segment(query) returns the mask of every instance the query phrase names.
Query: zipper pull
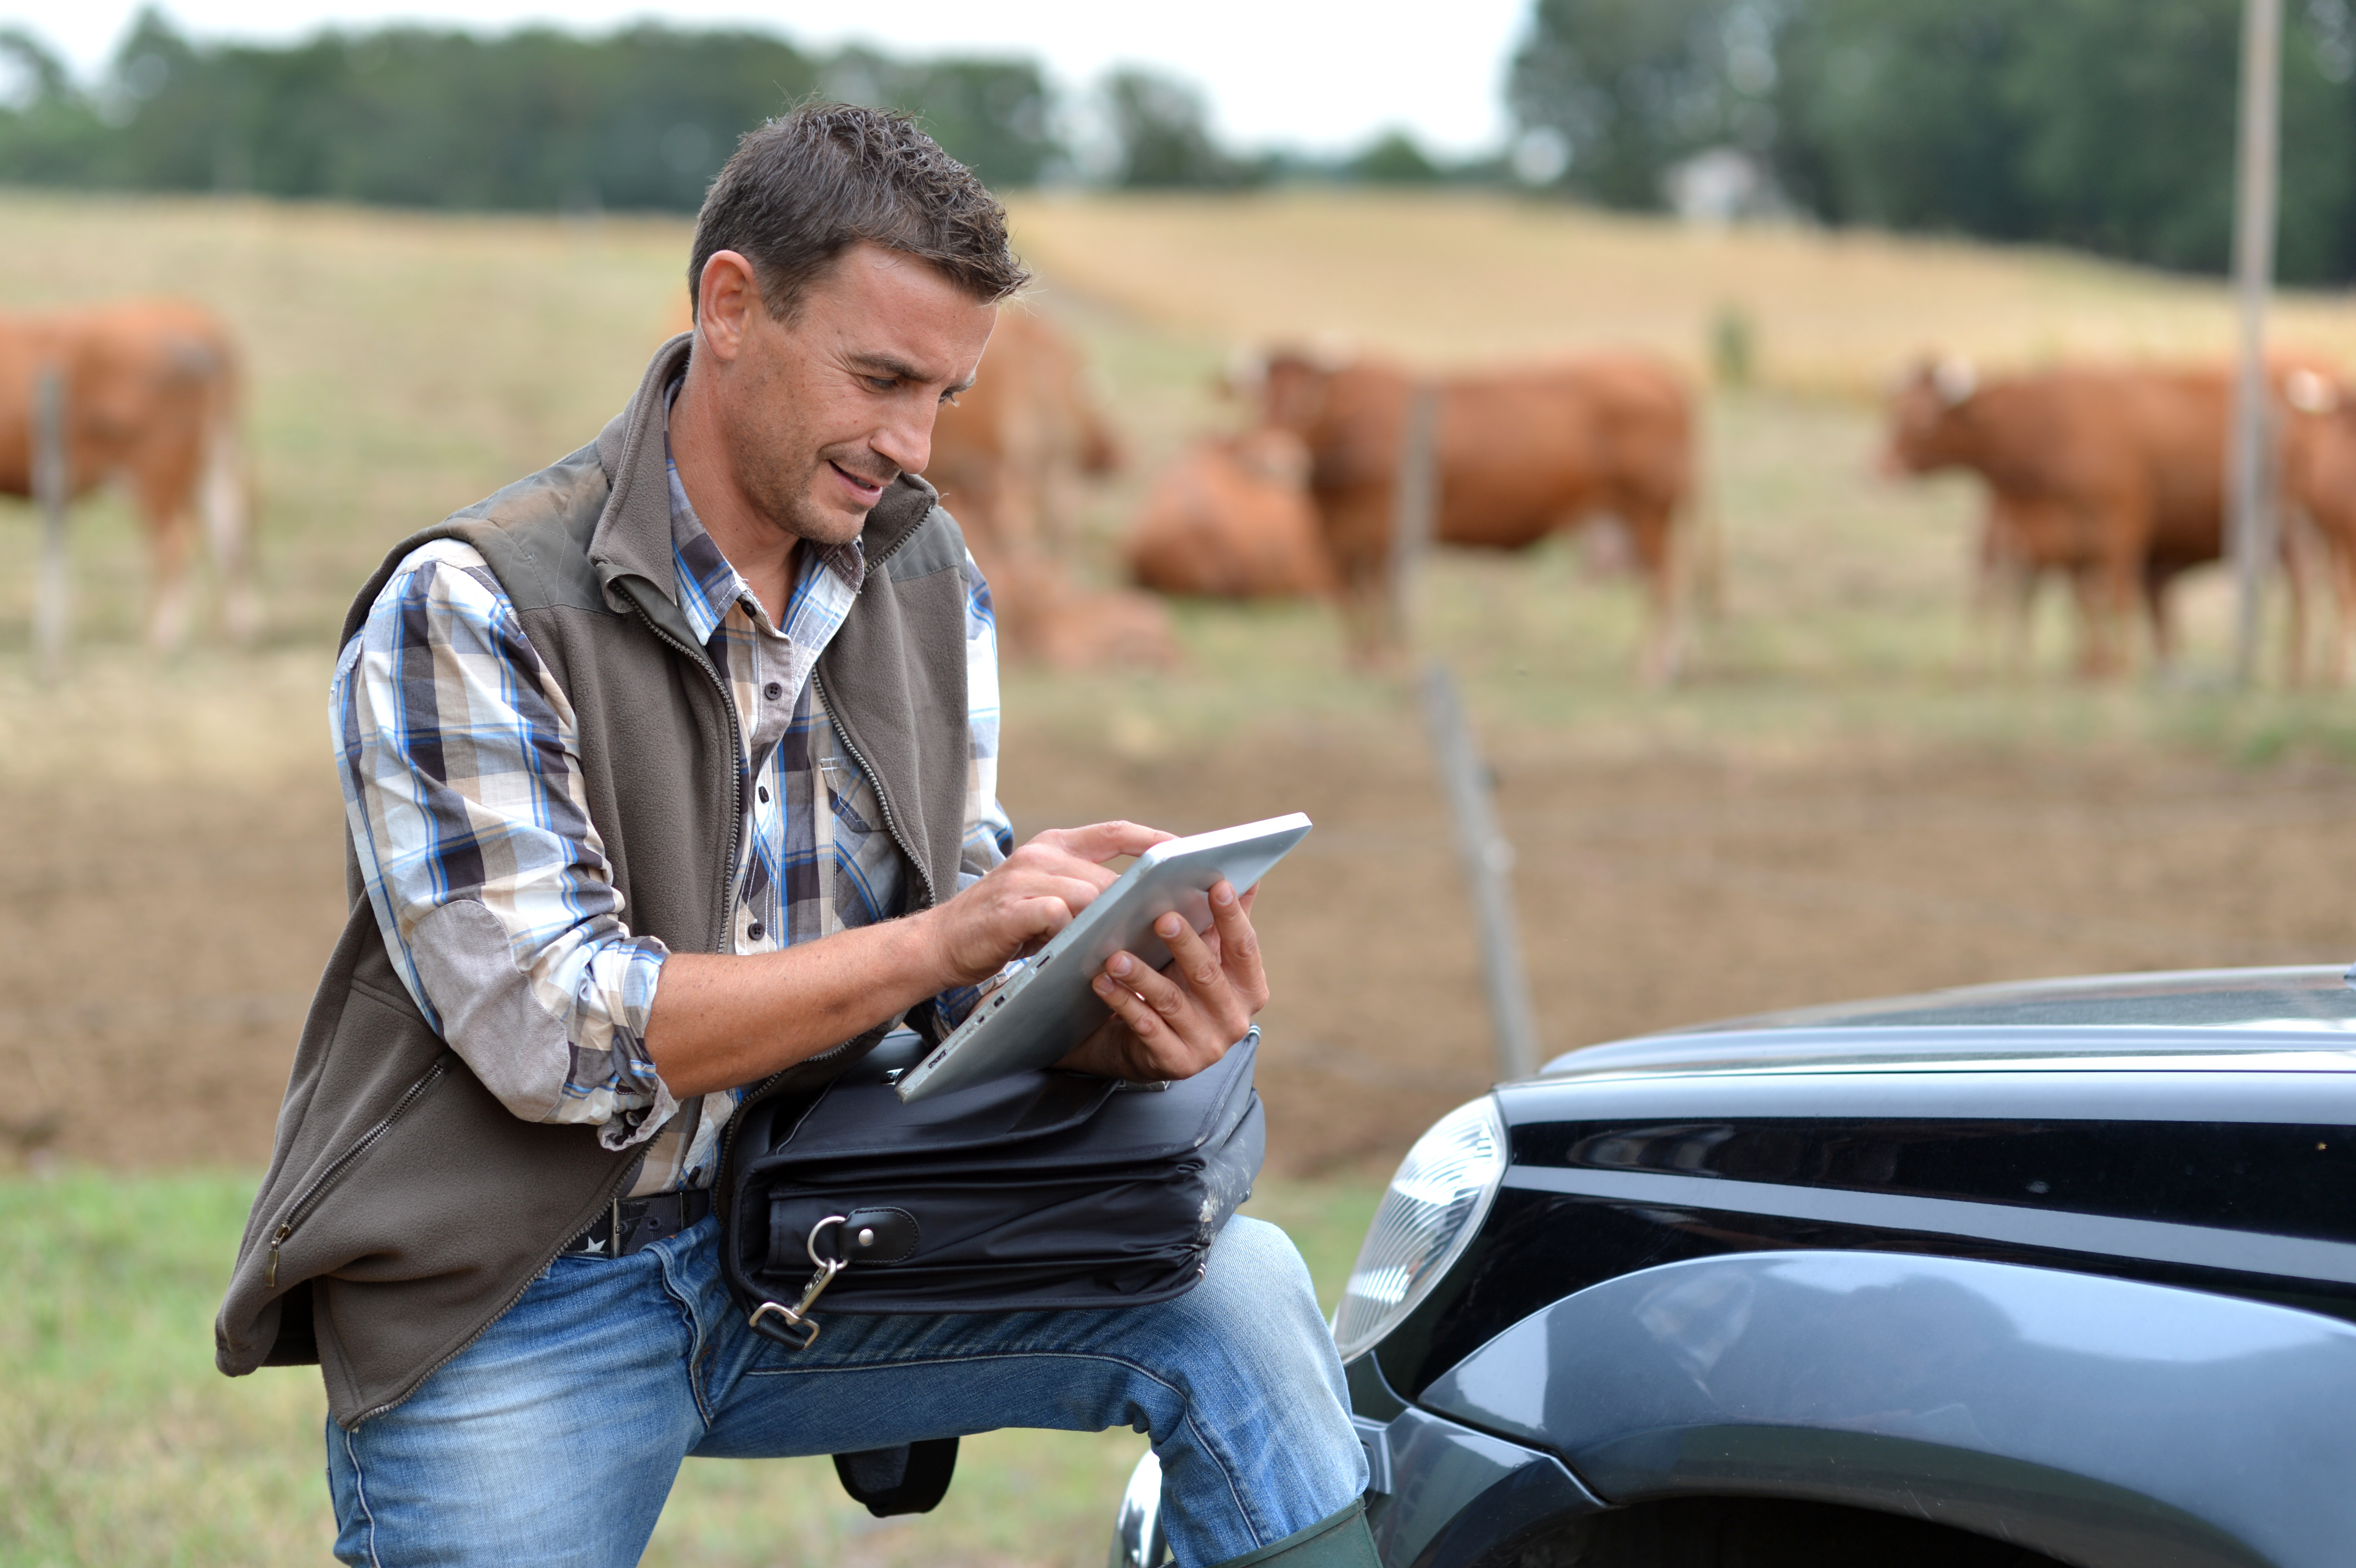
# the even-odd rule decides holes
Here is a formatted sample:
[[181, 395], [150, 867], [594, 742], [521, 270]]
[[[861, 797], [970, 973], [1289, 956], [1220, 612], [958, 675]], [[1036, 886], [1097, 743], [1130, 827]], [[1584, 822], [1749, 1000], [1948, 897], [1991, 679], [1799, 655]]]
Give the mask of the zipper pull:
[[280, 1224], [273, 1236], [267, 1260], [264, 1283], [265, 1289], [274, 1289], [279, 1260], [281, 1243], [288, 1237], [292, 1229], [292, 1221]]

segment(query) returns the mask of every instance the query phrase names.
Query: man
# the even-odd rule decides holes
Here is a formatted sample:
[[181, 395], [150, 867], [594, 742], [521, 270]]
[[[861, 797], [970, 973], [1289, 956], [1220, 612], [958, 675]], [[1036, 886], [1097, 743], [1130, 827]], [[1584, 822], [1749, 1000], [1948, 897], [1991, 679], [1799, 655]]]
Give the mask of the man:
[[[988, 193], [902, 117], [832, 105], [793, 113], [749, 135], [711, 189], [694, 240], [695, 331], [659, 350], [631, 404], [590, 446], [399, 546], [353, 606], [331, 701], [348, 801], [353, 912], [316, 999], [216, 1339], [222, 1370], [317, 1360], [329, 1392], [328, 1474], [346, 1563], [630, 1563], [643, 1550], [681, 1458], [848, 1453], [1008, 1425], [1149, 1429], [1163, 1462], [1171, 1534], [1183, 1563], [1373, 1563], [1338, 1369], [1296, 1253], [1270, 1226], [1232, 1221], [1194, 1291], [1152, 1307], [929, 1317], [831, 1316], [814, 1347], [790, 1352], [751, 1333], [721, 1282], [709, 1192], [743, 1088], [845, 1042], [863, 1047], [905, 1018], [934, 1034], [953, 1026], [1002, 966], [1050, 936], [1114, 879], [1106, 863], [1167, 837], [1125, 822], [1044, 834], [1017, 849], [995, 798], [996, 670], [988, 592], [921, 472], [938, 404], [974, 382], [1000, 300], [1025, 281]], [[1175, 924], [1167, 975], [1119, 955], [1096, 982], [1114, 1014], [1066, 1065], [1140, 1080], [1184, 1076], [1215, 1061], [1267, 999], [1248, 904], [1222, 885], [1208, 933]]]

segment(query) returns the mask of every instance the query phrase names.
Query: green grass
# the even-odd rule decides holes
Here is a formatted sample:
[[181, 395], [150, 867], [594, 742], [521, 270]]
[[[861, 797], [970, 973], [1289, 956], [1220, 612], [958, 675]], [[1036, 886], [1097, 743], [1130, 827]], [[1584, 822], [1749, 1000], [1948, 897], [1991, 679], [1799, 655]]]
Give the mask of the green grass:
[[[83, 1171], [0, 1181], [0, 1249], [16, 1283], [0, 1312], [0, 1568], [73, 1564], [260, 1565], [325, 1561], [334, 1533], [322, 1476], [323, 1396], [313, 1369], [272, 1369], [232, 1381], [213, 1371], [210, 1325], [254, 1185], [245, 1174], [189, 1174], [118, 1179]], [[655, 1537], [648, 1563], [776, 1568], [798, 1564], [1094, 1563], [1100, 1559], [1113, 1500], [1143, 1445], [1126, 1430], [1097, 1435], [1005, 1433], [968, 1440], [949, 1499], [932, 1516], [876, 1521], [842, 1494], [826, 1460], [688, 1463]], [[1368, 1184], [1267, 1183], [1250, 1211], [1286, 1226], [1303, 1250], [1329, 1309], [1377, 1194]]]

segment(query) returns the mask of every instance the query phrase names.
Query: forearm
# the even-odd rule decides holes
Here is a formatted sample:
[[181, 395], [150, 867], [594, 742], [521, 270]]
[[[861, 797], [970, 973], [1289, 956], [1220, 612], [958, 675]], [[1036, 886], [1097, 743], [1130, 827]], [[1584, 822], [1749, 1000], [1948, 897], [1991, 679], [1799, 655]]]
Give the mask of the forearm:
[[662, 965], [645, 1040], [664, 1083], [678, 1100], [752, 1083], [862, 1034], [966, 978], [948, 958], [930, 912], [847, 930], [776, 952], [742, 956], [673, 952]]

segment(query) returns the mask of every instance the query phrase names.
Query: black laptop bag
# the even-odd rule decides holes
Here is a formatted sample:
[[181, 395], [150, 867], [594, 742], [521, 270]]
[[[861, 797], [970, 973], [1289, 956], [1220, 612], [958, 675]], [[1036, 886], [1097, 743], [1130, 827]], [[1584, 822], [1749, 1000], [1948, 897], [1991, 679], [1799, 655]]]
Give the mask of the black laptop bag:
[[[731, 1287], [760, 1332], [791, 1346], [815, 1339], [827, 1311], [894, 1314], [1115, 1307], [1171, 1300], [1198, 1281], [1210, 1243], [1250, 1191], [1264, 1156], [1264, 1121], [1253, 1082], [1257, 1027], [1210, 1070], [1175, 1083], [1141, 1088], [1053, 1070], [1028, 1072], [904, 1104], [892, 1088], [901, 1064], [880, 1051], [813, 1093], [756, 1104], [732, 1140], [723, 1256]], [[806, 1307], [800, 1299], [819, 1275], [827, 1280]]]
[[[722, 1262], [732, 1292], [757, 1332], [794, 1349], [815, 1342], [830, 1314], [978, 1312], [1135, 1306], [1173, 1299], [1200, 1281], [1211, 1243], [1251, 1189], [1264, 1156], [1264, 1117], [1252, 1079], [1259, 1031], [1256, 1027], [1213, 1067], [1181, 1083], [1144, 1087], [1052, 1070], [1028, 1072], [904, 1104], [892, 1085], [916, 1054], [880, 1049], [821, 1087], [755, 1101], [733, 1131], [725, 1170]], [[836, 1458], [845, 1488], [878, 1515], [928, 1509], [948, 1488], [954, 1439]]]

